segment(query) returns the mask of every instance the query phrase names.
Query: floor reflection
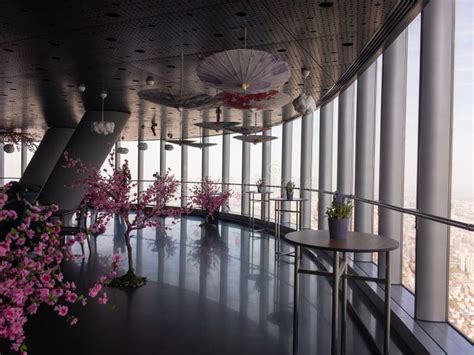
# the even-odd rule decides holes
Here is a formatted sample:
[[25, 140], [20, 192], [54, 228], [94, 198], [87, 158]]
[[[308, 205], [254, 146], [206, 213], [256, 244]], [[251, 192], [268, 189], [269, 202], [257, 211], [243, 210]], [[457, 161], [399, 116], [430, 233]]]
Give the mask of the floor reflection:
[[[31, 354], [52, 354], [64, 354], [66, 346], [68, 354], [270, 354], [290, 354], [292, 341], [293, 273], [291, 259], [275, 262], [273, 238], [261, 233], [250, 234], [246, 227], [225, 222], [213, 227], [202, 227], [200, 218], [188, 217], [173, 225], [167, 219], [165, 227], [144, 229], [133, 236], [133, 247], [137, 274], [148, 277], [148, 285], [131, 293], [112, 289], [109, 297], [117, 306], [115, 311], [96, 306], [79, 310], [80, 323], [76, 329], [66, 329], [61, 320], [51, 319], [49, 331], [56, 331], [64, 335], [54, 340], [55, 346], [45, 347], [41, 332], [37, 327], [42, 319], [31, 322]], [[330, 342], [330, 321], [331, 289], [327, 281], [303, 275], [301, 289], [300, 354], [328, 354]], [[126, 252], [122, 237], [123, 225], [116, 219], [110, 223], [105, 234], [97, 238], [90, 256], [85, 262], [70, 267], [68, 274], [86, 286], [100, 270], [107, 267], [110, 254], [119, 253], [126, 259]], [[370, 353], [357, 331], [349, 324], [347, 349], [349, 353], [366, 354]], [[314, 267], [310, 261], [305, 259], [305, 267]], [[283, 243], [282, 248], [290, 251], [290, 246]], [[39, 318], [48, 317], [47, 312]]]

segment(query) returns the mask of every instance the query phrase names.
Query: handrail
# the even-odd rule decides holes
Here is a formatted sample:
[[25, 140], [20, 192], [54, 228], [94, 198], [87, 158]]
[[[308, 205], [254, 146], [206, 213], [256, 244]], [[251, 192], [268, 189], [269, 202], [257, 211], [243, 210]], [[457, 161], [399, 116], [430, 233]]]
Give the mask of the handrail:
[[[345, 197], [352, 200], [392, 210], [398, 212], [433, 221], [454, 227], [466, 230], [471, 232], [474, 231], [474, 224], [460, 221], [435, 215], [418, 211], [418, 210], [406, 208], [360, 197], [350, 194], [341, 194]], [[295, 187], [296, 190], [320, 193], [334, 195], [336, 192], [317, 189], [301, 188]], [[257, 186], [254, 184], [225, 182], [221, 181], [220, 184], [232, 186]], [[271, 185], [266, 185], [266, 187], [271, 188], [281, 189], [283, 186]], [[185, 184], [192, 184], [201, 183], [201, 181], [184, 181]], [[152, 182], [155, 180], [140, 180], [143, 182]]]

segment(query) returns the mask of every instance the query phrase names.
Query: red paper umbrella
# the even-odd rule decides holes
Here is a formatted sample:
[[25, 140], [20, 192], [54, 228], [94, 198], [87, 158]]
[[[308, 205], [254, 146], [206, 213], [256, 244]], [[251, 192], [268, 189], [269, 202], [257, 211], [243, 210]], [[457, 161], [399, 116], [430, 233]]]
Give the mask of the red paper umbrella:
[[265, 110], [273, 108], [285, 106], [287, 104], [291, 101], [291, 96], [287, 94], [272, 90], [273, 91], [255, 94], [244, 94], [227, 92], [223, 92], [217, 95], [216, 98], [221, 101], [223, 105], [231, 108], [243, 110]]

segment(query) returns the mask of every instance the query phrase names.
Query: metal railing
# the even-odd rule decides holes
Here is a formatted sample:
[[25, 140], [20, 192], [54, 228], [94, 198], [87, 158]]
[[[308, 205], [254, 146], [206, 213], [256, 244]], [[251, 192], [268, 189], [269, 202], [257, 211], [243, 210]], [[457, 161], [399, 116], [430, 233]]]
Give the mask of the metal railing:
[[[369, 204], [402, 213], [444, 224], [450, 226], [466, 230], [471, 232], [474, 231], [474, 224], [452, 219], [431, 214], [418, 211], [418, 210], [406, 208], [360, 197], [350, 194], [351, 195], [341, 194], [351, 200]], [[337, 192], [317, 189], [304, 189], [306, 188], [295, 187], [295, 190], [306, 191], [313, 193], [320, 193], [333, 195]], [[251, 184], [227, 182], [220, 181], [219, 184], [230, 186], [237, 186], [256, 187], [256, 184]], [[272, 185], [264, 185], [269, 188], [282, 189], [282, 186]], [[184, 181], [187, 184], [194, 184], [201, 183], [201, 181]], [[142, 180], [142, 182], [153, 182], [153, 180]], [[183, 180], [179, 182], [183, 184]]]

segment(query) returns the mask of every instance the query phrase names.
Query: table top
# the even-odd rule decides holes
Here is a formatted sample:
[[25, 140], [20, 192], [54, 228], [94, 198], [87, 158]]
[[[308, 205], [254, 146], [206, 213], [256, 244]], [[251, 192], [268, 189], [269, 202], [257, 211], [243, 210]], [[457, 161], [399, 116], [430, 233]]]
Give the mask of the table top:
[[348, 232], [347, 239], [343, 240], [333, 239], [329, 239], [329, 231], [325, 230], [303, 230], [286, 234], [284, 238], [291, 243], [310, 248], [346, 252], [379, 252], [395, 250], [399, 247], [399, 242], [391, 238], [371, 234], [356, 232]]
[[290, 200], [285, 197], [279, 197], [277, 198], [270, 198], [270, 200], [275, 201], [289, 202], [293, 201], [298, 202], [302, 201], [306, 201], [309, 199], [305, 198], [296, 198], [296, 197]]

